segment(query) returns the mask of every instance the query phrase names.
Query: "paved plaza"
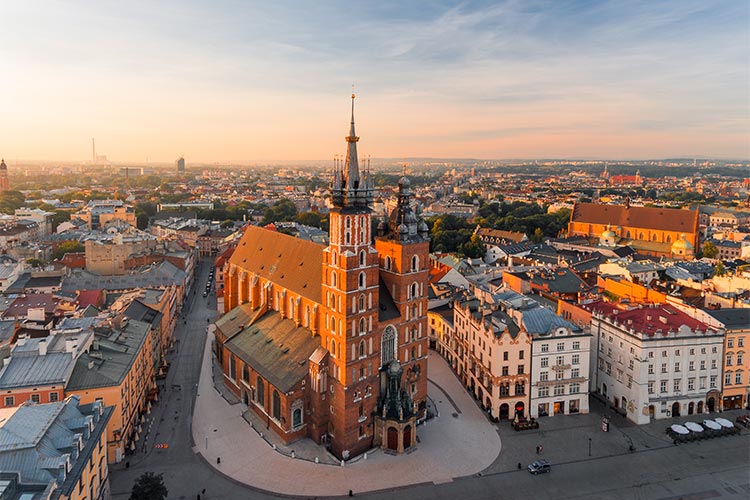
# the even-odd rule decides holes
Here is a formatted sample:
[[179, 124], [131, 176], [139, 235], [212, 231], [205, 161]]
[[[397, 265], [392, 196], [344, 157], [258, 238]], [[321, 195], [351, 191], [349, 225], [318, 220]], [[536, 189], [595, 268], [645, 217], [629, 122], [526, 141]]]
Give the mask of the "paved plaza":
[[[212, 367], [211, 338], [209, 333], [206, 341], [193, 421], [193, 435], [196, 451], [225, 475], [239, 482], [261, 489], [291, 495], [311, 495], [318, 496], [347, 494], [349, 490], [360, 492], [424, 483], [444, 483], [459, 477], [477, 473], [490, 466], [500, 453], [501, 445], [496, 426], [490, 423], [459, 383], [444, 360], [434, 353], [430, 353], [429, 368], [429, 394], [439, 416], [418, 427], [419, 444], [413, 452], [397, 456], [376, 449], [345, 464], [332, 465], [324, 449], [305, 439], [276, 451], [242, 416], [244, 405], [228, 403], [214, 387], [211, 375]], [[309, 460], [317, 447], [320, 456], [318, 465]], [[286, 455], [297, 446], [296, 459]]]

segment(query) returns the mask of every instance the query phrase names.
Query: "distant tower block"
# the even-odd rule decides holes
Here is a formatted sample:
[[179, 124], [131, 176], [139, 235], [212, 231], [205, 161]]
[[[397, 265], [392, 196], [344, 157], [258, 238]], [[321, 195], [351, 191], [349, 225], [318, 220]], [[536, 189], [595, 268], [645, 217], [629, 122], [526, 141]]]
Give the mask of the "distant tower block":
[[184, 174], [185, 172], [185, 162], [184, 157], [180, 157], [175, 161], [175, 165], [177, 169], [177, 173], [180, 174]]
[[97, 157], [96, 158], [95, 140], [96, 139], [92, 138], [92, 162], [95, 163], [96, 163]]
[[3, 158], [0, 162], [0, 192], [4, 192], [9, 190], [9, 182], [7, 168]]

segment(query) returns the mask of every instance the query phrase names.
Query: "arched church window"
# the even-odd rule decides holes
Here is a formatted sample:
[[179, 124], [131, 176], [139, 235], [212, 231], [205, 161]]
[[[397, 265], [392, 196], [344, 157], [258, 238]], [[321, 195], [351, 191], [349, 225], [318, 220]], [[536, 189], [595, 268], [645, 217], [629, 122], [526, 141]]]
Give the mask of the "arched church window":
[[335, 287], [337, 286], [337, 275], [335, 271], [331, 271], [331, 284], [334, 288]]
[[391, 260], [390, 256], [386, 256], [384, 260], [384, 269], [389, 270], [391, 270]]
[[366, 276], [365, 272], [361, 272], [359, 273], [359, 277], [358, 284], [359, 288], [365, 288], [366, 286]]
[[265, 400], [264, 393], [265, 385], [263, 380], [259, 375], [256, 380], [257, 390], [257, 402], [262, 406], [260, 407], [265, 407]]
[[281, 415], [281, 406], [280, 397], [278, 391], [274, 389], [272, 401], [273, 405], [272, 409], [273, 417], [278, 420], [280, 419]]
[[411, 291], [410, 295], [412, 299], [417, 298], [419, 294], [418, 293], [418, 285], [415, 281], [411, 286]]
[[391, 324], [384, 331], [381, 342], [381, 366], [389, 363], [395, 359], [397, 333], [395, 329]]
[[365, 300], [365, 296], [363, 293], [359, 298], [359, 311], [364, 311], [366, 308]]
[[359, 321], [359, 331], [358, 329], [359, 334], [364, 334], [366, 331], [366, 323], [365, 318], [361, 318]]
[[419, 267], [419, 259], [416, 255], [412, 257], [411, 264], [411, 272], [418, 271]]
[[364, 250], [361, 250], [359, 254], [359, 264], [360, 266], [364, 266], [366, 263], [366, 254]]
[[361, 358], [365, 357], [366, 352], [365, 349], [365, 343], [363, 339], [359, 344], [359, 357]]

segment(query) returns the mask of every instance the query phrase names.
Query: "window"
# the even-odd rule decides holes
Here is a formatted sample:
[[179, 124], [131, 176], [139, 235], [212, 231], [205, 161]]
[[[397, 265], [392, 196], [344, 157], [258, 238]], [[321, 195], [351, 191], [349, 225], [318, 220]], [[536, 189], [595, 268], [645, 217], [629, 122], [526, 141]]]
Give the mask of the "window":
[[569, 390], [570, 394], [577, 394], [580, 390], [580, 385], [577, 383], [571, 383], [569, 387]]
[[236, 361], [234, 356], [230, 356], [229, 363], [229, 377], [232, 381], [236, 380]]
[[541, 367], [548, 367], [549, 365], [549, 358], [545, 357], [544, 357], [542, 358], [541, 359]]
[[711, 376], [710, 377], [710, 388], [716, 388], [716, 382], [717, 376], [713, 375]]
[[555, 385], [554, 388], [554, 394], [555, 396], [559, 396], [564, 395], [564, 386], [562, 385]]
[[663, 380], [661, 381], [660, 382], [660, 393], [666, 393], [667, 391], [667, 381]]
[[524, 374], [524, 365], [518, 365], [517, 372], [517, 374]]
[[680, 351], [678, 348], [675, 352], [675, 356], [680, 356]]
[[520, 351], [519, 354], [519, 360], [523, 360], [524, 358], [524, 351]]
[[549, 345], [545, 343], [546, 344], [541, 344], [541, 352], [543, 353], [547, 353], [549, 350]]
[[653, 351], [649, 351], [648, 354], [648, 358], [653, 358], [654, 356], [654, 355]]
[[572, 348], [573, 350], [577, 350], [580, 349], [580, 343], [579, 341], [575, 341], [574, 343], [573, 341]]
[[728, 353], [726, 356], [726, 364], [727, 366], [731, 366], [732, 364], [732, 353]]
[[365, 272], [361, 272], [359, 273], [358, 284], [359, 288], [365, 288], [366, 286], [366, 276]]
[[690, 378], [689, 380], [688, 378], [688, 391], [693, 391], [694, 389], [694, 383], [695, 379], [694, 378]]
[[365, 343], [363, 339], [359, 344], [359, 358], [363, 358], [366, 356]]
[[661, 368], [661, 373], [667, 373], [667, 363], [662, 363]]
[[556, 349], [558, 350], [556, 351], [563, 351], [564, 349], [564, 343], [560, 342], [561, 343], [557, 343]]
[[724, 385], [731, 385], [732, 383], [732, 373], [731, 371], [727, 371], [725, 374], [725, 375]]
[[242, 372], [242, 381], [249, 383], [249, 370], [247, 365], [243, 365]]
[[359, 335], [364, 335], [366, 332], [366, 323], [365, 318], [360, 318], [359, 325]]
[[654, 366], [653, 364], [649, 364], [648, 367], [648, 372], [649, 374], [653, 374], [654, 372]]
[[412, 257], [411, 264], [411, 271], [414, 272], [419, 270], [419, 259], [416, 255]]
[[391, 270], [391, 258], [388, 256], [386, 256], [384, 260], [384, 268], [387, 270]]
[[577, 368], [575, 368], [571, 370], [571, 378], [579, 378], [580, 376], [580, 370]]
[[634, 366], [634, 360], [630, 359], [629, 362], [629, 369], [632, 370], [633, 370]]
[[743, 354], [745, 353], [739, 352], [741, 353], [737, 353], [737, 357], [736, 364], [738, 365], [742, 365], [743, 363]]
[[539, 388], [538, 389], [538, 397], [548, 397], [549, 395], [549, 388], [547, 387], [541, 387]]
[[549, 373], [546, 371], [542, 372], [540, 372], [540, 381], [547, 381]]
[[418, 289], [418, 285], [415, 281], [410, 287], [410, 298], [414, 299], [419, 297]]
[[256, 380], [257, 390], [257, 402], [261, 407], [265, 407], [265, 400], [264, 393], [265, 387], [264, 382], [259, 375]]
[[37, 393], [31, 395], [31, 401], [35, 403], [39, 403], [40, 401], [40, 395]]
[[735, 373], [735, 384], [742, 384], [742, 371], [738, 371], [736, 372]]
[[366, 263], [366, 254], [364, 250], [361, 250], [359, 254], [359, 264], [360, 266], [364, 266]]
[[680, 372], [680, 363], [678, 362], [676, 362], [674, 366], [674, 371], [676, 372]]
[[628, 375], [627, 376], [627, 386], [628, 388], [632, 388], [632, 376]]
[[381, 365], [385, 365], [394, 360], [396, 349], [396, 329], [391, 325], [389, 325], [384, 332], [381, 343]]
[[717, 367], [717, 361], [716, 359], [712, 359], [711, 362], [711, 367], [712, 369], [716, 369]]
[[712, 348], [712, 353], [715, 354], [717, 353], [717, 347], [715, 346], [713, 347]]
[[503, 366], [501, 370], [502, 377], [503, 376], [508, 376], [509, 373], [508, 366]]
[[692, 359], [690, 362], [689, 360], [689, 371], [694, 371], [695, 369], [695, 363]]
[[667, 357], [668, 355], [667, 351], [665, 350], [663, 351], [662, 352], [662, 357]]
[[302, 409], [300, 408], [295, 408], [292, 413], [292, 425], [294, 428], [298, 427], [302, 425]]
[[743, 337], [739, 337], [737, 340], [737, 346], [740, 347], [744, 347], [744, 339]]
[[648, 384], [648, 394], [653, 394], [654, 392], [654, 382], [649, 381]]
[[363, 293], [359, 298], [359, 306], [358, 310], [361, 312], [365, 310], [366, 309], [365, 296]]
[[689, 354], [692, 355], [690, 356], [695, 355], [695, 349], [691, 348], [690, 350], [689, 348]]
[[525, 383], [522, 381], [520, 381], [515, 383], [515, 393], [514, 393], [516, 396], [525, 394]]
[[727, 339], [727, 348], [733, 348], [734, 346], [734, 339], [730, 337], [728, 338]]
[[8, 407], [13, 407], [14, 405], [14, 396], [6, 396], [5, 399], [5, 406]]
[[606, 365], [606, 371], [607, 375], [611, 375], [611, 363], [607, 362]]
[[273, 406], [272, 407], [273, 417], [278, 420], [280, 419], [281, 415], [281, 406], [280, 397], [278, 391], [274, 390], [273, 395], [272, 402]]
[[574, 365], [578, 365], [579, 363], [579, 355], [577, 354], [573, 354], [572, 357], [572, 364]]
[[509, 383], [506, 382], [505, 384], [501, 384], [499, 387], [499, 391], [500, 397], [508, 397], [510, 392], [509, 389]]
[[681, 380], [679, 379], [677, 379], [673, 381], [673, 391], [676, 392], [680, 392], [681, 388]]
[[58, 392], [54, 391], [56, 392], [50, 392], [49, 397], [49, 401], [52, 402], [56, 402], [60, 399], [59, 398]]
[[509, 352], [505, 351], [503, 353], [503, 361], [508, 361], [509, 358], [508, 353]]
[[559, 365], [563, 365], [564, 363], [564, 356], [560, 355], [559, 354], [556, 358], [556, 364]]
[[700, 370], [705, 370], [706, 368], [706, 364], [705, 360], [701, 360], [700, 363]]

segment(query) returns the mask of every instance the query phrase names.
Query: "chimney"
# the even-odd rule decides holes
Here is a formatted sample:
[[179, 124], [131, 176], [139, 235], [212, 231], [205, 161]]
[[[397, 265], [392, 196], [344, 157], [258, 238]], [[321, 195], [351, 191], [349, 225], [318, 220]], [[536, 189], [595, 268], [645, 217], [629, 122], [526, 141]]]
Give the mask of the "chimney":
[[74, 337], [72, 338], [66, 338], [65, 341], [65, 348], [66, 352], [73, 353], [78, 346], [77, 341], [79, 340], [78, 339]]
[[94, 365], [94, 361], [93, 360], [89, 360], [88, 363], [88, 368], [89, 370], [93, 369]]
[[41, 339], [38, 344], [38, 351], [40, 356], [43, 356], [47, 354], [47, 349], [48, 347], [46, 339]]

